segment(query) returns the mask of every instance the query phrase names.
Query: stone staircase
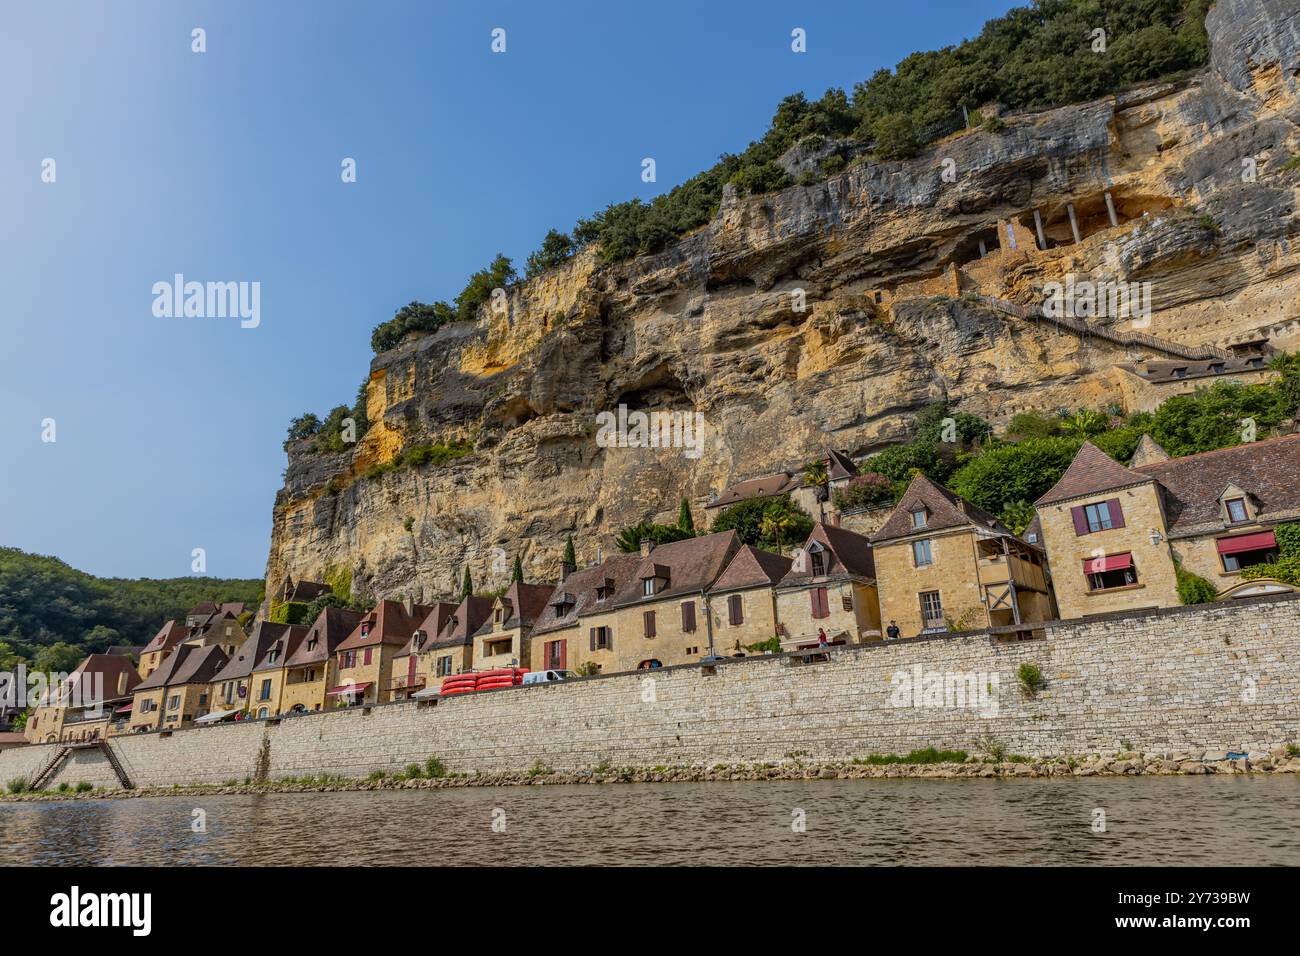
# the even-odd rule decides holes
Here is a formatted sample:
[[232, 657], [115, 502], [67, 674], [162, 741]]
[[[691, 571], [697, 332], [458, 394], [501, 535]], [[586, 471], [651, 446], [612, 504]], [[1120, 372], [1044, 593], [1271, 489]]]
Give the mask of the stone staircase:
[[1062, 331], [1070, 332], [1085, 340], [1089, 337], [1098, 338], [1123, 347], [1143, 347], [1169, 356], [1195, 361], [1204, 361], [1231, 358], [1231, 352], [1209, 345], [1190, 346], [1172, 342], [1140, 332], [1121, 332], [1108, 327], [1091, 325], [1084, 320], [1067, 316], [1053, 316], [1045, 314], [1042, 310], [1029, 307], [1013, 301], [985, 295], [976, 294], [978, 301], [1004, 314], [1028, 321], [1049, 323]]

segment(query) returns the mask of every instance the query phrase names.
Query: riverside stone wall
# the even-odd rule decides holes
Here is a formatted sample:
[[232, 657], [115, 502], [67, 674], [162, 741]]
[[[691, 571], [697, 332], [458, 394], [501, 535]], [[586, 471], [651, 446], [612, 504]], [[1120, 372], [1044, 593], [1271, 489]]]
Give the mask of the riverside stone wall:
[[[435, 754], [453, 771], [523, 770], [539, 764], [559, 770], [608, 765], [642, 767], [841, 759], [934, 746], [975, 751], [992, 739], [1012, 753], [1031, 755], [1078, 754], [1133, 749], [1149, 752], [1265, 750], [1300, 739], [1300, 599], [1285, 598], [1159, 611], [1049, 626], [1044, 639], [1013, 643], [980, 633], [833, 650], [829, 663], [794, 664], [788, 655], [740, 660], [710, 669], [695, 665], [452, 697], [432, 705], [409, 702], [288, 718], [110, 738], [118, 758], [136, 786], [242, 782], [263, 767], [269, 779], [327, 773], [361, 777], [375, 770], [395, 771]], [[986, 705], [920, 698], [921, 707], [907, 706], [895, 676], [919, 665], [926, 672], [949, 672]], [[46, 787], [85, 780], [98, 786], [118, 786], [101, 751], [74, 750]], [[57, 744], [0, 751], [0, 783], [34, 773], [49, 760]], [[1046, 682], [1033, 697], [1022, 692], [1015, 675], [1021, 664], [1037, 665]]]

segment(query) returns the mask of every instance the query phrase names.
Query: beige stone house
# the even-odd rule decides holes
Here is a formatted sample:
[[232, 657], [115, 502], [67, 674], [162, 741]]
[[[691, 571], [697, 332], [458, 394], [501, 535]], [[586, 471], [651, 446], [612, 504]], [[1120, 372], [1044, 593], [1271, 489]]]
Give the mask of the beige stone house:
[[530, 670], [554, 670], [575, 669], [586, 659], [579, 645], [588, 637], [581, 629], [582, 619], [600, 611], [627, 585], [641, 560], [640, 553], [617, 553], [592, 566], [570, 572], [554, 590], [534, 623], [530, 643]]
[[457, 609], [457, 605], [450, 602], [437, 602], [404, 646], [395, 653], [390, 666], [389, 683], [392, 698], [396, 700], [408, 699], [429, 684], [429, 673], [426, 666], [432, 659], [422, 654]]
[[554, 585], [537, 585], [513, 582], [506, 592], [494, 599], [489, 619], [472, 634], [471, 666], [475, 671], [506, 667], [530, 667], [530, 639], [533, 626], [554, 590]]
[[1176, 563], [1210, 581], [1226, 597], [1292, 590], [1281, 582], [1238, 583], [1242, 567], [1270, 562], [1278, 554], [1275, 526], [1300, 518], [1300, 494], [1295, 477], [1300, 471], [1300, 435], [1293, 434], [1170, 460], [1155, 443], [1144, 443], [1140, 466], [1124, 467], [1090, 443], [1085, 443], [1059, 482], [1036, 503], [1062, 618], [1154, 607], [1178, 605]]
[[880, 611], [870, 539], [845, 529], [817, 523], [801, 548], [797, 550], [790, 569], [777, 584], [777, 608], [778, 630], [783, 650], [816, 645], [823, 630], [830, 644], [857, 644], [881, 639]]
[[177, 621], [167, 621], [146, 645], [140, 654], [138, 666], [138, 672], [142, 678], [146, 678], [161, 665], [164, 660], [184, 641], [189, 632], [187, 626]]
[[192, 725], [195, 719], [210, 711], [210, 686], [213, 678], [224, 666], [228, 659], [221, 647], [215, 644], [206, 646], [186, 643], [181, 645], [155, 670], [135, 688], [129, 727], [132, 732], [155, 730], [173, 730]]
[[902, 637], [948, 631], [951, 625], [960, 630], [1015, 625], [1052, 619], [1055, 615], [1043, 550], [1016, 536], [996, 518], [923, 475], [914, 478], [885, 522], [871, 538], [880, 603], [880, 619], [886, 630], [895, 622]]
[[579, 618], [581, 633], [568, 650], [570, 667], [592, 663], [605, 673], [685, 663], [719, 652], [712, 638], [712, 620], [705, 612], [706, 595], [742, 545], [739, 537], [733, 530], [657, 545], [644, 540], [639, 560], [622, 586], [612, 593], [599, 587], [597, 598]]
[[91, 654], [81, 662], [75, 670], [56, 686], [48, 689], [41, 703], [33, 711], [24, 728], [24, 736], [31, 743], [92, 741], [109, 736], [114, 731], [114, 724], [121, 722], [133, 699], [133, 690], [142, 681], [130, 658], [124, 655]]
[[251, 696], [249, 682], [254, 668], [272, 646], [290, 631], [290, 626], [262, 620], [254, 625], [251, 633], [228, 660], [224, 667], [214, 676], [210, 694], [211, 705], [210, 713], [223, 711], [231, 714], [248, 709]]
[[334, 656], [339, 684], [327, 691], [327, 696], [342, 704], [367, 703], [384, 703], [392, 699], [390, 679], [393, 656], [404, 647], [430, 611], [429, 607], [415, 604], [408, 599], [405, 603], [392, 600], [383, 600], [363, 618], [353, 631], [336, 649]]
[[312, 624], [295, 640], [294, 631], [288, 632], [284, 656], [278, 661], [261, 660], [255, 667], [253, 675], [257, 696], [262, 693], [262, 681], [271, 681], [267, 696], [274, 706], [267, 709], [271, 715], [296, 711], [315, 712], [334, 705], [327, 692], [339, 684], [336, 653], [338, 647], [359, 625], [365, 616], [365, 612], [331, 607], [323, 609]]
[[473, 635], [490, 620], [495, 601], [490, 598], [470, 595], [464, 598], [444, 620], [441, 627], [418, 653], [417, 673], [422, 670], [427, 676], [426, 682], [429, 687], [439, 686], [444, 677], [471, 670], [473, 665]]
[[742, 545], [736, 552], [723, 572], [711, 586], [705, 598], [712, 626], [713, 644], [718, 654], [732, 654], [743, 652], [746, 647], [766, 641], [778, 635], [778, 625], [775, 585], [790, 571], [792, 559], [748, 545]]

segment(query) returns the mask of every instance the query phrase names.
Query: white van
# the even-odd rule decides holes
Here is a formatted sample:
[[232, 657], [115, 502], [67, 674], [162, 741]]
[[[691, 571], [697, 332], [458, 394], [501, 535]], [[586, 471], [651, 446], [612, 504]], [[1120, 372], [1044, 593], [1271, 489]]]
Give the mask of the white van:
[[577, 676], [574, 672], [566, 670], [542, 670], [540, 671], [533, 671], [523, 675], [523, 685], [547, 683], [572, 679]]

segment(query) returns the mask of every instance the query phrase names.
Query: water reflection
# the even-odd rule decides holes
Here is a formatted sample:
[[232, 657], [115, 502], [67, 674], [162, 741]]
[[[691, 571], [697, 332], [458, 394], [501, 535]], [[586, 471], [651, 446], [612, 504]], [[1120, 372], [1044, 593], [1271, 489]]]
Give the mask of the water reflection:
[[[887, 780], [519, 787], [250, 796], [176, 797], [52, 804], [0, 804], [0, 864], [345, 865], [530, 865], [862, 864], [945, 865], [1300, 864], [1300, 777], [1278, 776], [979, 781]], [[1091, 829], [1097, 807], [1106, 811], [1106, 833]], [[207, 832], [193, 832], [194, 810], [205, 811]], [[807, 831], [791, 828], [801, 810]], [[492, 829], [504, 814], [505, 833]]]

